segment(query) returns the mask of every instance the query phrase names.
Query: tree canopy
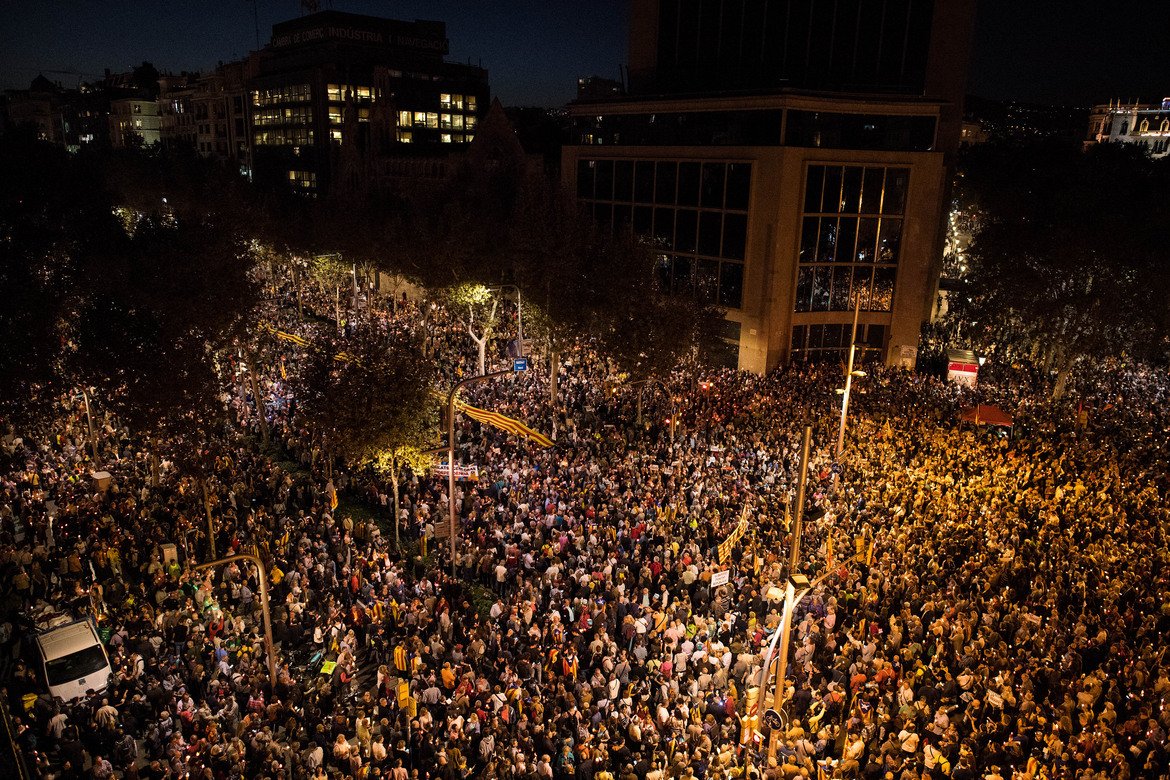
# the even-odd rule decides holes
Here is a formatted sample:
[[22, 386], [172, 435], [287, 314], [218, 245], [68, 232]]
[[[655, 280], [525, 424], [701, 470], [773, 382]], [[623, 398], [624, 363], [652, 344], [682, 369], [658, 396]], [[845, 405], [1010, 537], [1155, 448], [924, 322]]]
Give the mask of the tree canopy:
[[1170, 179], [1170, 164], [1152, 161], [1140, 146], [1103, 144], [1084, 151], [1070, 143], [1049, 140], [990, 144], [971, 149], [965, 161], [962, 185], [978, 209], [977, 226], [970, 252], [972, 266], [966, 300], [960, 299], [960, 311], [972, 328], [967, 332], [979, 348], [1038, 359], [1059, 373], [1055, 392], [1059, 395], [1075, 363], [1081, 358], [1124, 355], [1136, 358], [1165, 358], [1167, 342], [1168, 306], [1165, 294], [1170, 257], [1170, 214], [1165, 195]]

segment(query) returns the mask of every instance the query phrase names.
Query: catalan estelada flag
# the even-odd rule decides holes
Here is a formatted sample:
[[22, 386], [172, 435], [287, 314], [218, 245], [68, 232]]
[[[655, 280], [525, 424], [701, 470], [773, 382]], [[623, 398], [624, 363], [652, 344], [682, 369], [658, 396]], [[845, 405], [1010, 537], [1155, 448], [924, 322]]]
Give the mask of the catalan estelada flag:
[[457, 402], [457, 409], [477, 421], [529, 439], [542, 447], [551, 447], [554, 443], [551, 439], [525, 425], [519, 421], [495, 412], [474, 407], [462, 402]]

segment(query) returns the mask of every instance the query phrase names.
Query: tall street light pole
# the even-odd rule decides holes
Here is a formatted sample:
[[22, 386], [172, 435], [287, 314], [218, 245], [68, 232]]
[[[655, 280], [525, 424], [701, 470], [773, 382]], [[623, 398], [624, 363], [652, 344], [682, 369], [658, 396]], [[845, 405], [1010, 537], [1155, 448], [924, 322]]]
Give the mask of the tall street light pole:
[[[800, 473], [800, 479], [798, 484], [796, 514], [792, 528], [792, 538], [785, 595], [785, 605], [781, 623], [779, 656], [772, 699], [773, 707], [777, 713], [781, 712], [786, 692], [786, 672], [793, 616], [798, 599], [797, 588], [807, 592], [809, 585], [808, 578], [796, 571], [799, 565], [807, 476], [810, 453], [812, 427], [806, 425], [803, 438]], [[769, 766], [776, 756], [779, 740], [779, 729], [773, 728], [770, 733], [768, 752]]]
[[276, 666], [275, 653], [272, 632], [266, 569], [258, 554], [241, 553], [194, 566], [193, 570], [200, 570], [218, 566], [240, 560], [245, 560], [254, 563], [258, 570], [259, 586], [268, 669], [270, 677], [270, 685], [276, 686]]
[[459, 391], [464, 387], [474, 383], [487, 381], [512, 374], [512, 370], [502, 370], [464, 379], [457, 383], [449, 393], [447, 401], [447, 444], [448, 466], [450, 555], [450, 561], [452, 578], [456, 576], [457, 532], [457, 518], [454, 489], [455, 485], [455, 439], [454, 430], [455, 408], [455, 400]]
[[[839, 458], [843, 452], [847, 417], [851, 391], [852, 380], [855, 374], [854, 367], [856, 348], [856, 335], [861, 298], [860, 293], [856, 298], [855, 308], [851, 333], [851, 339], [845, 383], [843, 394], [839, 427], [836, 449], [836, 456]], [[856, 376], [864, 376], [864, 372], [856, 372]]]

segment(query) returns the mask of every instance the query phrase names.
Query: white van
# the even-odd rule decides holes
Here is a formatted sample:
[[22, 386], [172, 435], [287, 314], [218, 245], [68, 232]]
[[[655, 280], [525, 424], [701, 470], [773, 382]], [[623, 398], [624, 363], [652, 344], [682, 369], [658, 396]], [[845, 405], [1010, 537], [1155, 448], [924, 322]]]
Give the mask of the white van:
[[85, 695], [88, 690], [104, 691], [108, 685], [112, 670], [107, 653], [92, 622], [88, 619], [73, 622], [37, 635], [36, 642], [40, 655], [45, 679], [51, 694], [66, 701], [71, 701]]

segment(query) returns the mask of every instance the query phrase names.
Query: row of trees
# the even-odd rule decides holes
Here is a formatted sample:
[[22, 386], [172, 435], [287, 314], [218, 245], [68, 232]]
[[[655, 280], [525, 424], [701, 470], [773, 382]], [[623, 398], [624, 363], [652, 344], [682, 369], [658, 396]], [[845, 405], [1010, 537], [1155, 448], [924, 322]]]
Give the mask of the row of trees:
[[[272, 341], [256, 329], [267, 284], [318, 285], [333, 296], [333, 318], [350, 326], [316, 342], [294, 376], [302, 417], [326, 452], [355, 464], [374, 464], [396, 481], [404, 468], [422, 468], [421, 451], [436, 440], [435, 385], [439, 372], [413, 337], [389, 334], [349, 311], [349, 274], [374, 269], [404, 275], [442, 294], [447, 304], [467, 314], [468, 337], [480, 347], [480, 371], [486, 370], [488, 346], [500, 329], [500, 296], [487, 293], [487, 285], [513, 284], [523, 291], [525, 334], [541, 343], [555, 377], [559, 354], [584, 335], [638, 376], [664, 372], [692, 353], [715, 311], [663, 295], [655, 285], [652, 253], [633, 239], [599, 232], [552, 180], [529, 169], [522, 153], [507, 143], [480, 145], [442, 186], [405, 195], [350, 201], [310, 201], [254, 191], [232, 174], [194, 156], [157, 149], [76, 155], [11, 133], [0, 142], [0, 295], [6, 304], [0, 308], [0, 415], [9, 422], [46, 413], [63, 392], [92, 388], [99, 405], [156, 442], [180, 445], [167, 455], [203, 479], [226, 415], [225, 376], [243, 377], [255, 399], [262, 396], [257, 367], [273, 364]], [[261, 418], [263, 445], [269, 434]]]
[[964, 342], [982, 351], [1041, 364], [1055, 373], [1054, 396], [1061, 396], [1078, 361], [1113, 356], [1165, 362], [1170, 337], [1170, 244], [1166, 239], [1170, 232], [1170, 160], [1153, 160], [1140, 145], [1102, 144], [1083, 151], [1079, 144], [1058, 139], [989, 143], [969, 149], [963, 162], [959, 190], [963, 210], [975, 214], [967, 285], [955, 302], [955, 320], [964, 324]]

